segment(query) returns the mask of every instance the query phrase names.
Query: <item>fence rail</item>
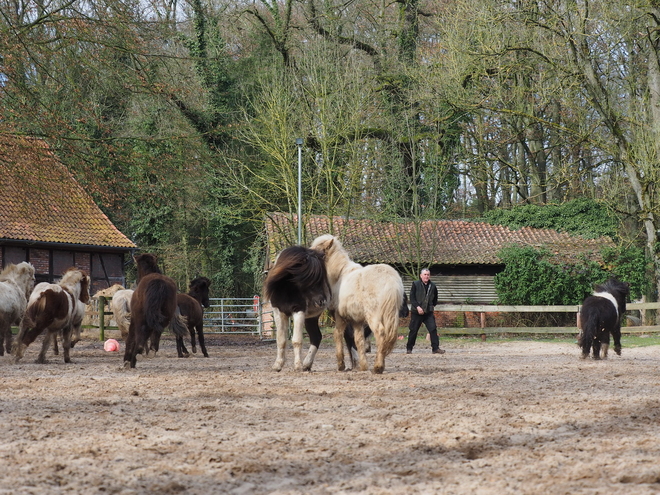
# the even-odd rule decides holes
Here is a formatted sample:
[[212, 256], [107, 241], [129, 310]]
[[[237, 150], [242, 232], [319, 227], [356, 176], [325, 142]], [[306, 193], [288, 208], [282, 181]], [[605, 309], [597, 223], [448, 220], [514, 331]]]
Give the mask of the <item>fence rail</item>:
[[[264, 308], [259, 297], [255, 296], [251, 298], [211, 298], [211, 307], [205, 309], [204, 320], [205, 332], [211, 334], [247, 334], [267, 338], [273, 336], [272, 309]], [[471, 327], [438, 327], [438, 333], [444, 335], [491, 335], [512, 333], [517, 334], [566, 334], [577, 333], [577, 326], [561, 327], [524, 327], [485, 326], [487, 313], [573, 313], [578, 314], [581, 305], [526, 306], [520, 305], [449, 304], [440, 304], [435, 307], [436, 312], [476, 313], [480, 315], [480, 325]], [[99, 324], [84, 325], [84, 328], [99, 328], [99, 339], [105, 340], [105, 330], [117, 330], [116, 326], [109, 325], [113, 314], [108, 309], [108, 304], [111, 298], [99, 297], [97, 307], [92, 306], [86, 314]], [[660, 333], [660, 325], [623, 326], [622, 334]], [[632, 311], [660, 310], [660, 302], [627, 304], [627, 310]]]
[[[446, 335], [480, 335], [514, 333], [537, 334], [558, 334], [577, 333], [577, 326], [565, 327], [489, 327], [485, 326], [485, 314], [490, 313], [574, 313], [577, 315], [582, 305], [525, 306], [521, 305], [494, 305], [472, 304], [440, 304], [435, 307], [435, 312], [451, 312], [480, 313], [481, 327], [438, 327], [438, 333]], [[622, 327], [622, 333], [627, 334], [656, 333], [660, 332], [660, 325], [646, 325], [642, 326], [628, 326]], [[642, 311], [660, 309], [660, 302], [649, 302], [645, 303], [630, 303], [626, 305], [628, 311], [638, 310]]]

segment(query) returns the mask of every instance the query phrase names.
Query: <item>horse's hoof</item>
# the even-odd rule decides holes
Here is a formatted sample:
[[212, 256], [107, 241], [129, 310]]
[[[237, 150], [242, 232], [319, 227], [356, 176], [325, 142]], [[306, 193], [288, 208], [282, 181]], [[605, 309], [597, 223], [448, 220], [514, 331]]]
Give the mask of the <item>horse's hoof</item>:
[[192, 351], [193, 353], [197, 353], [197, 349], [194, 345], [192, 348]]
[[374, 366], [373, 371], [374, 374], [382, 374], [384, 370], [384, 366]]
[[283, 367], [283, 362], [282, 364], [278, 363], [276, 363], [272, 366], [272, 370], [278, 372], [280, 372], [281, 371]]
[[302, 371], [305, 372], [310, 372], [312, 367], [312, 365], [310, 364], [306, 364], [302, 367]]
[[339, 364], [338, 365], [338, 371], [345, 371], [346, 369], [345, 364], [343, 363]]
[[614, 350], [617, 355], [621, 356], [621, 352], [622, 348], [620, 347], [615, 347]]
[[204, 357], [207, 358], [209, 357], [209, 354], [206, 352], [204, 352]]
[[582, 353], [580, 356], [580, 359], [586, 359], [589, 355], [588, 353], [584, 354], [586, 353]]

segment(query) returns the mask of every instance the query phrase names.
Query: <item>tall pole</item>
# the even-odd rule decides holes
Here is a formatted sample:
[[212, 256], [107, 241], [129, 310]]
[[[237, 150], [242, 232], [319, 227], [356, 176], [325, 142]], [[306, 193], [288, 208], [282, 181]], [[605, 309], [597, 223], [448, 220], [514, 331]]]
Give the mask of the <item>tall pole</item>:
[[298, 245], [302, 245], [302, 189], [301, 185], [302, 163], [302, 150], [303, 138], [297, 138], [296, 143], [298, 147], [298, 209], [297, 215], [298, 217]]

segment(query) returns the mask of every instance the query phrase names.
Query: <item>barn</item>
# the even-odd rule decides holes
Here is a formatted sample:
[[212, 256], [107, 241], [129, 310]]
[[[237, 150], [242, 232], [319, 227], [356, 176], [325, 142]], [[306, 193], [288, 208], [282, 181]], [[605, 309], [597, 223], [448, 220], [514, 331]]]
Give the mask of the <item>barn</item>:
[[[428, 220], [417, 223], [389, 222], [317, 215], [305, 216], [303, 231], [303, 243], [308, 244], [319, 235], [330, 233], [338, 236], [354, 261], [364, 265], [378, 263], [388, 264], [396, 268], [402, 276], [405, 287], [409, 287], [418, 274], [419, 268], [428, 267], [431, 272], [431, 277], [438, 287], [440, 303], [471, 303], [490, 304], [497, 299], [494, 276], [505, 268], [497, 254], [502, 248], [509, 245], [529, 246], [546, 249], [565, 260], [577, 260], [580, 256], [598, 257], [599, 250], [605, 246], [615, 246], [610, 238], [588, 239], [548, 229], [523, 228], [515, 230], [499, 225], [461, 220]], [[266, 250], [265, 265], [266, 272], [272, 265], [276, 255], [280, 250], [297, 242], [297, 217], [281, 213], [269, 213], [265, 221]]]
[[125, 284], [124, 264], [130, 254], [137, 246], [113, 225], [109, 219], [42, 140], [10, 135], [0, 135], [0, 253], [0, 267], [27, 260], [34, 265], [36, 282], [56, 282], [65, 270], [73, 266], [86, 271], [92, 278], [92, 293], [116, 283]]

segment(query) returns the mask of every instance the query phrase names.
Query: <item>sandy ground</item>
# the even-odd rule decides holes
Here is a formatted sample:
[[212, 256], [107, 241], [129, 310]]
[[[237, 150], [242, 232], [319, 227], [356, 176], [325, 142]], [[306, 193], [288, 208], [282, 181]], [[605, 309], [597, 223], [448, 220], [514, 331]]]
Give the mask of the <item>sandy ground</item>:
[[139, 358], [137, 370], [120, 371], [122, 354], [104, 352], [100, 341], [84, 340], [72, 351], [73, 364], [67, 365], [53, 355], [45, 366], [34, 363], [40, 345], [29, 346], [26, 358], [17, 365], [7, 356], [0, 358], [2, 381], [0, 456], [0, 493], [209, 494], [333, 494], [356, 493], [381, 494], [639, 494], [660, 493], [660, 349], [654, 347], [627, 349], [605, 362], [579, 361], [577, 347], [565, 343], [513, 342], [445, 342], [446, 355], [432, 355], [428, 343], [420, 343], [412, 355], [405, 355], [402, 340], [387, 361], [385, 374], [335, 371], [333, 344], [324, 342], [312, 373], [293, 373], [291, 350], [285, 370], [277, 374], [269, 369], [275, 357], [275, 343], [228, 341], [210, 337], [209, 359], [197, 355], [178, 360], [173, 341], [167, 340], [158, 358]]

